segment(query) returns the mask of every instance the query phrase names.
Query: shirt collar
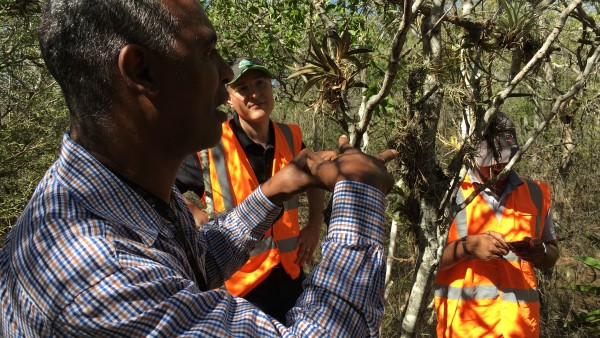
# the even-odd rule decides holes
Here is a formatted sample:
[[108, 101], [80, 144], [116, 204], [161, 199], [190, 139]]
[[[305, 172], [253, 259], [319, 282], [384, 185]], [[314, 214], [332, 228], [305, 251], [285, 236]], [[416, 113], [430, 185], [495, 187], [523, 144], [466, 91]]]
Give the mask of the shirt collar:
[[[513, 191], [519, 186], [524, 183], [523, 181], [516, 171], [511, 169], [508, 174], [507, 184], [503, 193], [508, 194]], [[478, 184], [484, 184], [478, 180], [472, 168], [468, 168], [467, 174], [471, 183]]]
[[[248, 148], [246, 147], [258, 144], [251, 140], [241, 126], [239, 119], [240, 119], [238, 113], [234, 114], [234, 118], [229, 121], [231, 127], [234, 132], [236, 137], [243, 148]], [[270, 119], [269, 122], [269, 132], [268, 141], [266, 145], [268, 147], [274, 147], [275, 133], [273, 123]]]
[[[81, 203], [84, 207], [107, 221], [125, 225], [135, 232], [147, 246], [151, 246], [155, 241], [159, 233], [162, 220], [159, 214], [138, 194], [95, 158], [85, 149], [71, 139], [69, 135], [65, 133], [59, 158], [59, 164], [57, 168], [57, 180], [77, 202]], [[171, 194], [172, 204], [183, 205], [183, 200], [175, 188]], [[180, 217], [187, 217], [190, 215], [176, 215]], [[184, 208], [173, 208], [181, 210], [187, 210]]]

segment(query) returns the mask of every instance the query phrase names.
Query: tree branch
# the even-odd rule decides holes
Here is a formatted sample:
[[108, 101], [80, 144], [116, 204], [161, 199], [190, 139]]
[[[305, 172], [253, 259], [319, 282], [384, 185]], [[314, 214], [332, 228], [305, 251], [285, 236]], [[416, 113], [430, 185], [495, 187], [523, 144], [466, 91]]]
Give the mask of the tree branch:
[[353, 146], [358, 147], [361, 141], [361, 137], [364, 133], [371, 119], [375, 109], [389, 93], [397, 74], [400, 57], [399, 57], [405, 43], [407, 34], [416, 16], [417, 12], [423, 3], [423, 0], [418, 0], [414, 2], [407, 0], [404, 3], [403, 17], [393, 41], [392, 46], [388, 60], [388, 66], [380, 89], [378, 93], [370, 97], [364, 106], [364, 111], [359, 114], [362, 117], [357, 126], [355, 135], [350, 135], [350, 142]]

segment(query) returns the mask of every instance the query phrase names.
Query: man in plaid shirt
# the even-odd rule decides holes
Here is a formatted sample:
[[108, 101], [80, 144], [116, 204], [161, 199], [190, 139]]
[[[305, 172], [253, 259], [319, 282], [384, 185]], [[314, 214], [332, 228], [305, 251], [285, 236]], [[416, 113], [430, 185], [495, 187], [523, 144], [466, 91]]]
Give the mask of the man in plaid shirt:
[[[221, 135], [220, 125], [225, 116], [216, 109], [228, 99], [225, 84], [230, 81], [233, 73], [215, 49], [216, 33], [201, 6], [194, 0], [107, 0], [99, 1], [47, 0], [43, 10], [39, 41], [47, 66], [62, 88], [71, 116], [71, 130], [64, 135], [60, 156], [41, 181], [22, 215], [8, 235], [0, 254], [0, 333], [3, 337], [74, 336], [78, 337], [201, 336], [377, 336], [383, 310], [383, 289], [384, 197], [394, 182], [383, 165], [396, 155], [391, 149], [372, 158], [348, 146], [346, 137], [340, 138], [341, 156], [330, 152], [314, 153], [306, 149], [289, 165], [264, 183], [233, 211], [198, 230], [179, 192], [173, 186], [177, 170], [187, 154], [215, 145]], [[310, 187], [320, 187], [334, 191], [333, 212], [329, 231], [323, 245], [323, 262], [306, 278], [305, 291], [282, 324], [242, 299], [217, 288], [247, 260], [249, 252], [282, 212], [282, 202]]]

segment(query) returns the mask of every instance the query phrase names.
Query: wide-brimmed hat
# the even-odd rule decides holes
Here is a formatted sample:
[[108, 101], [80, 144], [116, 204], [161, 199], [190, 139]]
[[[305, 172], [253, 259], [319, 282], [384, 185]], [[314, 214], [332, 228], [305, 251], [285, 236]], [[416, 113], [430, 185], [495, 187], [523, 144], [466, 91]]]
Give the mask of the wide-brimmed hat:
[[[505, 113], [497, 112], [486, 133], [485, 139], [481, 141], [477, 148], [474, 158], [477, 165], [481, 167], [494, 165], [508, 163], [517, 152], [519, 148], [516, 136], [516, 130], [513, 121]], [[494, 140], [492, 146], [488, 140]]]
[[242, 75], [251, 70], [258, 70], [266, 74], [269, 78], [273, 77], [270, 71], [258, 61], [254, 59], [246, 58], [238, 58], [230, 64], [234, 74], [233, 80], [227, 84], [231, 85], [235, 83]]

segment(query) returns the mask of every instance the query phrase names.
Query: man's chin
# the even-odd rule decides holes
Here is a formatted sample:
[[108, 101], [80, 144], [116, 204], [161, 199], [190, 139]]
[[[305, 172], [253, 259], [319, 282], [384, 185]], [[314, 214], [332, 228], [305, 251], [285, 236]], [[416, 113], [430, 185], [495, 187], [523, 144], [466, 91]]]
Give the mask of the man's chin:
[[195, 148], [194, 153], [205, 149], [209, 149], [217, 145], [219, 142], [221, 138], [222, 134], [222, 130], [219, 125], [219, 127], [218, 127], [214, 130], [219, 132], [214, 135], [211, 135], [210, 138], [204, 137], [200, 142]]
[[216, 129], [217, 133], [214, 135], [214, 139], [211, 139], [211, 142], [208, 143], [211, 143], [207, 145], [206, 149], [211, 148], [217, 145], [219, 142], [222, 136], [222, 132], [221, 125], [219, 125]]

